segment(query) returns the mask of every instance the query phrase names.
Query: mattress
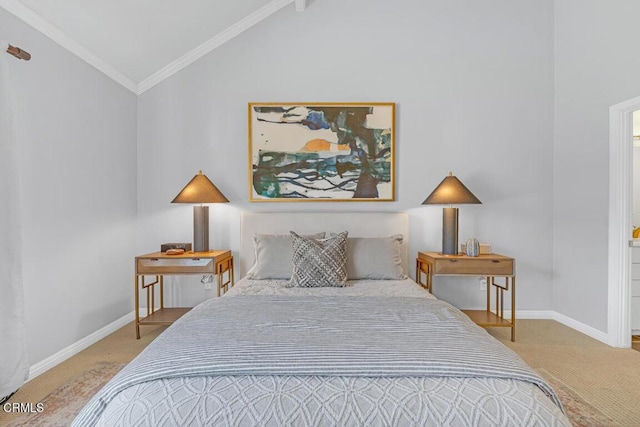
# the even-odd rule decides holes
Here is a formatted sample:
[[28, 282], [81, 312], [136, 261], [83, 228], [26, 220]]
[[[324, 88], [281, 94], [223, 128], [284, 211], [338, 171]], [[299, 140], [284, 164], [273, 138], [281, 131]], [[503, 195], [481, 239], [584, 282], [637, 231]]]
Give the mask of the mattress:
[[274, 425], [320, 426], [401, 425], [474, 425], [501, 426], [521, 425], [570, 426], [559, 401], [549, 386], [513, 353], [451, 306], [432, 297], [411, 280], [350, 282], [345, 288], [288, 289], [285, 281], [255, 281], [243, 279], [223, 298], [205, 301], [171, 326], [95, 396], [74, 421], [74, 425], [132, 426], [137, 425]]

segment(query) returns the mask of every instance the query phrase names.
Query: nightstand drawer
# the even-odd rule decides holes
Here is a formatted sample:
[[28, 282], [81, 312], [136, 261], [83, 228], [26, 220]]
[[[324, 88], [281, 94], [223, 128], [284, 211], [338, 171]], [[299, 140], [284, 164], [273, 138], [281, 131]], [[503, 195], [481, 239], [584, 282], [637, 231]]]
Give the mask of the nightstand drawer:
[[434, 270], [434, 274], [450, 274], [490, 276], [495, 275], [514, 275], [514, 266], [513, 259], [490, 259], [459, 257], [461, 258], [441, 259], [435, 260]]
[[214, 270], [214, 259], [210, 258], [177, 258], [173, 259], [163, 258], [138, 258], [136, 266], [136, 274], [213, 274]]

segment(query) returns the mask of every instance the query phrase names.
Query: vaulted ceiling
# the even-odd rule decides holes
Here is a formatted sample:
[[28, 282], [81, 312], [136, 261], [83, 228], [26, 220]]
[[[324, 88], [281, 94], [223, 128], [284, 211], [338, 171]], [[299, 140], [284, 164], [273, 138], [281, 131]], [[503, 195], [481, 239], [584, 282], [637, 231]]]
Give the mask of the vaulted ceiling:
[[296, 10], [303, 11], [306, 6], [306, 0], [75, 0], [0, 0], [0, 6], [9, 11], [68, 49], [134, 92], [141, 93], [158, 83], [282, 8], [295, 3]]

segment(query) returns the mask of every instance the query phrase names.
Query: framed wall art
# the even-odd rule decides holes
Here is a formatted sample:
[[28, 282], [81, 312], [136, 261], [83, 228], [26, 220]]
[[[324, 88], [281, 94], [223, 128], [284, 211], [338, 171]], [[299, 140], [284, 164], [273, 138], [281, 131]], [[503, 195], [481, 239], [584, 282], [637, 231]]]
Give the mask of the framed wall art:
[[394, 163], [395, 141], [395, 103], [249, 103], [249, 200], [281, 202], [302, 201], [393, 201], [395, 194]]

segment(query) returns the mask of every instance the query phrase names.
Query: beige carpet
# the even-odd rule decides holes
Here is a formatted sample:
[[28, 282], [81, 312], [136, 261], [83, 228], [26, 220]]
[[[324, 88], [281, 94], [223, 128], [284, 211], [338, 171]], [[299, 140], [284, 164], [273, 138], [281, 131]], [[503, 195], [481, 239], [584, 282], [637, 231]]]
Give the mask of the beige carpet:
[[573, 426], [578, 427], [607, 426], [619, 425], [614, 420], [605, 415], [584, 399], [575, 391], [542, 368], [535, 370], [551, 385], [563, 404], [564, 409]]
[[32, 412], [22, 416], [9, 423], [7, 427], [36, 427], [69, 426], [75, 417], [89, 400], [95, 394], [118, 372], [126, 365], [125, 363], [107, 362], [99, 362], [92, 368], [72, 378], [63, 385], [55, 389], [46, 397], [39, 402], [42, 406], [42, 412], [38, 412], [38, 407], [30, 408]]
[[[7, 426], [11, 422], [20, 418], [16, 425], [24, 425], [69, 426], [65, 421], [65, 413], [61, 414], [60, 420], [54, 423], [51, 419], [58, 415], [53, 413], [61, 399], [73, 402], [73, 407], [79, 411], [86, 402], [81, 401], [91, 387], [98, 389], [118, 371], [119, 367], [129, 362], [159, 334], [166, 326], [147, 326], [141, 327], [142, 335], [140, 340], [135, 340], [135, 330], [133, 322], [48, 371], [28, 382], [10, 398], [9, 403], [45, 403], [44, 410], [41, 414], [32, 414], [10, 413], [0, 410], [0, 426]], [[41, 418], [47, 420], [50, 424], [39, 424]], [[78, 395], [79, 399], [75, 400], [68, 395]], [[75, 418], [75, 413], [70, 418]], [[60, 393], [61, 397], [56, 397]]]
[[604, 415], [612, 420], [614, 424], [593, 424], [602, 425], [640, 426], [640, 352], [629, 349], [613, 348], [552, 320], [523, 320], [518, 322], [516, 343], [509, 342], [509, 333], [507, 329], [493, 329], [489, 332], [519, 354], [529, 365], [538, 370], [542, 369], [549, 375], [555, 378]]
[[[489, 332], [515, 351], [552, 385], [560, 397], [574, 426], [640, 426], [640, 359], [640, 352], [627, 349], [614, 349], [553, 321], [541, 320], [527, 320], [518, 322], [517, 341], [511, 344], [508, 329], [493, 329]], [[143, 327], [141, 340], [135, 340], [134, 327], [130, 324], [63, 363], [26, 384], [11, 398], [10, 402], [44, 404], [44, 411], [40, 414], [13, 414], [0, 411], [0, 426], [20, 427], [25, 426], [66, 426], [89, 398], [94, 393], [126, 363], [134, 357], [165, 328], [163, 327]]]

